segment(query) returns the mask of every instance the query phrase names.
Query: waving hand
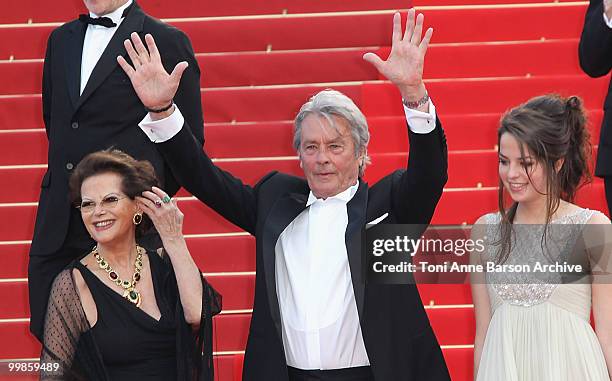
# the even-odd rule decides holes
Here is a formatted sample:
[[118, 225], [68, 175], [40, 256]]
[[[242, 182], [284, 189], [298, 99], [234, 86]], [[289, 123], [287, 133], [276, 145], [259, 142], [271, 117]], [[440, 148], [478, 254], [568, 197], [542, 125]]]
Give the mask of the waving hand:
[[123, 56], [118, 56], [117, 60], [119, 64], [128, 76], [137, 94], [144, 106], [150, 109], [161, 109], [171, 104], [173, 98], [177, 91], [181, 77], [188, 64], [187, 62], [180, 62], [176, 65], [171, 74], [168, 74], [162, 64], [160, 55], [154, 40], [150, 34], [145, 35], [146, 48], [137, 33], [131, 33], [131, 40], [125, 40], [124, 45], [133, 65], [130, 65]]
[[415, 9], [409, 9], [405, 31], [402, 37], [401, 22], [400, 13], [395, 13], [393, 20], [392, 46], [390, 54], [386, 61], [382, 59], [374, 53], [366, 53], [363, 58], [370, 63], [375, 66], [378, 71], [394, 84], [398, 87], [404, 99], [408, 101], [416, 101], [425, 95], [425, 88], [423, 82], [423, 74], [424, 60], [427, 49], [433, 33], [433, 29], [429, 28], [421, 38], [422, 34], [424, 16], [420, 14], [415, 18]]

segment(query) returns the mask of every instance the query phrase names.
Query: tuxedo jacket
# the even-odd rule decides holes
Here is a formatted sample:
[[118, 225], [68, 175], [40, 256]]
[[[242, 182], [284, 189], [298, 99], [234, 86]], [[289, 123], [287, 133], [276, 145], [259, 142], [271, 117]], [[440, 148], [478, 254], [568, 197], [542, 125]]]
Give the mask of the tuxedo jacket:
[[149, 32], [155, 39], [166, 70], [170, 72], [179, 61], [187, 61], [190, 65], [184, 73], [174, 102], [183, 110], [199, 146], [203, 144], [203, 124], [199, 81], [200, 71], [189, 40], [183, 32], [149, 16], [134, 2], [125, 18], [119, 26], [92, 72], [83, 93], [79, 96], [80, 88], [81, 58], [87, 25], [77, 20], [66, 23], [53, 31], [48, 40], [43, 72], [43, 115], [48, 141], [48, 168], [43, 178], [31, 251], [30, 255], [46, 255], [56, 252], [62, 245], [67, 235], [71, 209], [68, 194], [68, 181], [72, 171], [83, 157], [92, 152], [113, 147], [121, 150], [138, 159], [146, 159], [152, 163], [163, 187], [172, 195], [178, 190], [178, 186], [167, 169], [159, 152], [137, 125], [147, 113], [135, 92], [128, 77], [117, 63], [116, 57], [121, 54], [131, 63], [122, 43], [135, 31], [143, 38]]
[[[447, 178], [447, 150], [444, 132], [439, 122], [434, 131], [428, 134], [409, 133], [410, 147], [408, 169], [395, 171], [370, 187], [360, 178], [357, 192], [347, 205], [348, 221], [345, 239], [353, 288], [364, 341], [376, 381], [422, 380], [426, 381], [449, 380], [449, 374], [439, 346], [431, 328], [416, 287], [412, 285], [392, 285], [366, 284], [362, 275], [361, 235], [366, 223], [388, 213], [382, 223], [425, 224], [429, 223]], [[286, 359], [283, 348], [280, 313], [276, 290], [275, 267], [275, 246], [283, 230], [305, 209], [310, 190], [305, 179], [276, 172], [268, 174], [252, 187], [214, 165], [192, 135], [189, 128], [183, 126], [182, 130], [170, 140], [159, 144], [159, 148], [180, 184], [223, 217], [256, 237], [256, 278], [253, 311], [245, 357], [243, 379], [256, 381], [267, 380], [283, 381], [288, 379]]]
[[[604, 13], [602, 0], [591, 0], [586, 13], [583, 29], [579, 45], [579, 54], [580, 64], [583, 70], [591, 77], [600, 77], [608, 74], [612, 68], [612, 29], [606, 25], [603, 15]], [[601, 129], [595, 172], [595, 175], [602, 177], [612, 176], [612, 80], [609, 85], [608, 92], [604, 104], [604, 116]]]

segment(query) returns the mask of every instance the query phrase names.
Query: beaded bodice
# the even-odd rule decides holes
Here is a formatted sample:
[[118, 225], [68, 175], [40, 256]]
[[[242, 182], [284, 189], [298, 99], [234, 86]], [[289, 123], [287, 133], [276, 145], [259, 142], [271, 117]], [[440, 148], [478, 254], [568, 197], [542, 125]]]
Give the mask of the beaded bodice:
[[[514, 225], [513, 229], [511, 250], [504, 264], [504, 271], [486, 272], [486, 279], [489, 289], [489, 293], [494, 293], [506, 303], [514, 305], [527, 307], [542, 303], [548, 300], [559, 285], [564, 283], [563, 272], [547, 271], [537, 271], [537, 266], [571, 262], [577, 251], [576, 244], [585, 223], [590, 219], [594, 212], [587, 209], [582, 209], [577, 212], [552, 221], [546, 229], [546, 237], [544, 241], [545, 225]], [[500, 263], [497, 259], [500, 251], [499, 239], [500, 235], [499, 224], [502, 216], [498, 213], [486, 215], [487, 231], [486, 235], [487, 249], [483, 256], [485, 260]], [[527, 267], [531, 271], [521, 271]]]

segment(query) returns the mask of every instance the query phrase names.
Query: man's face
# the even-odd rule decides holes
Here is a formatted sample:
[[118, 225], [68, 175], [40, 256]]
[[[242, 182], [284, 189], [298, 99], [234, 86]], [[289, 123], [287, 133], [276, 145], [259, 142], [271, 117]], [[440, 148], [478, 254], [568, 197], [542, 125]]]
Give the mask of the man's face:
[[103, 16], [112, 12], [116, 10], [121, 6], [125, 4], [129, 0], [84, 0], [84, 4], [90, 12], [98, 16]]
[[300, 166], [302, 167], [310, 188], [316, 197], [325, 198], [333, 196], [347, 189], [356, 183], [359, 171], [359, 161], [362, 157], [356, 157], [354, 144], [347, 121], [341, 118], [333, 117], [335, 127], [324, 117], [312, 114], [303, 119], [301, 133], [301, 144], [299, 148]]

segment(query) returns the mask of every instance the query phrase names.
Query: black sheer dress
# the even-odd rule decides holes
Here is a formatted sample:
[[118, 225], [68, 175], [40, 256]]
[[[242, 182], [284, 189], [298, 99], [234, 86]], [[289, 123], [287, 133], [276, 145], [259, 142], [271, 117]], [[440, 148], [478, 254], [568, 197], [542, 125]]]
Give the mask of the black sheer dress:
[[[213, 381], [212, 344], [212, 324], [211, 317], [221, 310], [221, 296], [202, 278], [203, 294], [201, 323], [198, 331], [194, 331], [185, 321], [174, 271], [167, 255], [161, 256], [154, 252], [148, 252], [154, 291], [161, 316], [158, 321], [131, 303], [106, 285], [77, 259], [58, 275], [53, 284], [45, 322], [44, 341], [41, 357], [41, 364], [59, 364], [59, 371], [48, 371], [56, 367], [45, 366], [41, 376], [42, 380], [165, 380], [192, 380]], [[90, 327], [82, 307], [72, 274], [74, 268], [79, 269], [93, 297], [97, 310], [98, 317], [94, 326]]]

